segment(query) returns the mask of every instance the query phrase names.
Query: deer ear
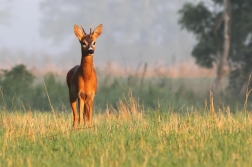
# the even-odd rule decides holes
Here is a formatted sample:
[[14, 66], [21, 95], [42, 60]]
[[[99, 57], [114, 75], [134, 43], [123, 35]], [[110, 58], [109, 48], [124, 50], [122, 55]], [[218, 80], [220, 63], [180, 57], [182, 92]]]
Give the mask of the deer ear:
[[74, 27], [74, 32], [77, 38], [81, 41], [84, 35], [83, 31], [81, 31], [83, 30], [79, 28], [78, 25], [75, 24]]
[[97, 38], [101, 35], [103, 27], [101, 23], [96, 29], [95, 27], [95, 29], [92, 34], [93, 34], [94, 37]]

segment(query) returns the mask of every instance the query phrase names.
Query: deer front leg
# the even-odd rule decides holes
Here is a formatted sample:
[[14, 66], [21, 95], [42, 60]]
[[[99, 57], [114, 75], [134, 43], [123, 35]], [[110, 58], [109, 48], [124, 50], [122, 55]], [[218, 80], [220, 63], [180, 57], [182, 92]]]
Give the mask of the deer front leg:
[[89, 118], [88, 117], [89, 120], [89, 124], [91, 128], [92, 126], [92, 115], [93, 103], [93, 99], [90, 103], [89, 108], [89, 116], [88, 114]]
[[87, 94], [87, 99], [85, 103], [84, 109], [85, 125], [85, 126], [88, 125], [91, 127], [92, 127], [92, 112], [93, 104], [94, 94], [92, 93], [88, 95]]
[[79, 104], [78, 102], [79, 106], [79, 124], [80, 126], [83, 122], [83, 118], [84, 106], [84, 100], [81, 98], [79, 98]]
[[84, 108], [84, 115], [85, 121], [84, 125], [85, 127], [88, 126], [92, 127], [92, 102], [88, 101], [90, 102], [86, 102]]

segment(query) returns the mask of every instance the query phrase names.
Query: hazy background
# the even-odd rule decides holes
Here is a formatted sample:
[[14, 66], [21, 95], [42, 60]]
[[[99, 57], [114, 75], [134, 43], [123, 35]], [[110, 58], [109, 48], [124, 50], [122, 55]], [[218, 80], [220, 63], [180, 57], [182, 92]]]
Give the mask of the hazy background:
[[194, 61], [190, 55], [194, 42], [193, 36], [180, 28], [178, 24], [178, 11], [187, 0], [159, 0], [155, 1], [145, 0], [138, 1], [128, 0], [120, 0], [70, 1], [64, 0], [60, 1], [40, 0], [0, 0], [0, 68], [10, 68], [15, 65], [23, 62], [28, 68], [33, 69], [35, 73], [41, 74], [50, 71], [54, 71], [58, 73], [63, 74], [74, 65], [79, 64], [80, 60], [80, 46], [78, 41], [73, 32], [73, 24], [83, 25], [88, 32], [91, 24], [95, 28], [98, 24], [102, 23], [104, 27], [103, 33], [97, 41], [97, 45], [95, 55], [95, 67], [101, 69], [109, 69], [112, 71], [135, 71], [143, 66], [144, 62], [148, 64], [148, 69], [151, 70], [158, 68], [178, 68], [178, 64], [188, 64], [191, 68], [195, 68]]

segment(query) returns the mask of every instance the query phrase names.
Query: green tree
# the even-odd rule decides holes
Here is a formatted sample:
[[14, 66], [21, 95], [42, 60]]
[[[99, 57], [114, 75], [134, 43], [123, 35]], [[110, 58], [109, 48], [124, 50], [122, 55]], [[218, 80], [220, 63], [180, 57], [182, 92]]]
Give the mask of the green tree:
[[30, 102], [31, 96], [31, 91], [33, 84], [33, 82], [35, 78], [32, 73], [29, 72], [23, 64], [21, 64], [14, 67], [10, 70], [3, 70], [2, 79], [0, 83], [0, 86], [2, 90], [7, 107], [8, 108], [20, 106], [31, 103]]
[[28, 109], [44, 111], [50, 111], [51, 109], [47, 94], [45, 89], [44, 84], [45, 83], [50, 100], [51, 103], [56, 110], [66, 109], [66, 104], [68, 104], [68, 93], [66, 84], [61, 82], [56, 79], [54, 74], [50, 73], [44, 76], [44, 82], [40, 82], [37, 78], [37, 84], [34, 84], [36, 77], [30, 72], [25, 68], [27, 67], [22, 64], [15, 66], [10, 70], [2, 70], [0, 77], [0, 88], [3, 94], [4, 98], [0, 104], [7, 105], [3, 107], [7, 107], [8, 110], [19, 109]]
[[[207, 5], [203, 2], [199, 2], [198, 4], [186, 3], [183, 7], [179, 12], [180, 16], [179, 23], [182, 27], [196, 35], [197, 43], [193, 49], [192, 56], [196, 58], [196, 63], [202, 67], [211, 68], [219, 62], [219, 57], [223, 55], [224, 49], [224, 18], [223, 16], [225, 7], [223, 1], [224, 0], [212, 0], [212, 6]], [[252, 1], [244, 0], [230, 0], [229, 8], [229, 12], [231, 20], [229, 22], [230, 32], [229, 30], [230, 40], [230, 49], [226, 64], [229, 68], [229, 88], [230, 88], [237, 93], [244, 94], [244, 88], [252, 71], [252, 65], [251, 67], [252, 59], [252, 16]]]

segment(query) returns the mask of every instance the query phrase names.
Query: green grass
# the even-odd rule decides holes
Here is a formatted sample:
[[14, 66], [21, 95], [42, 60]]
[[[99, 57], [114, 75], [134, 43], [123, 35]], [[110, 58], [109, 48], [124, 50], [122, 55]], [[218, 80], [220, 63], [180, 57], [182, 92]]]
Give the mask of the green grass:
[[94, 127], [90, 128], [74, 130], [72, 128], [72, 117], [71, 113], [58, 113], [58, 114], [34, 112], [18, 112], [10, 113], [5, 111], [1, 111], [0, 124], [0, 164], [3, 166], [109, 166], [217, 166], [250, 166], [252, 163], [252, 117], [250, 113], [243, 111], [232, 114], [228, 108], [220, 110], [212, 115], [205, 109], [189, 112], [180, 113], [170, 110], [161, 112], [157, 111], [145, 111], [135, 102], [133, 98], [129, 98], [128, 102], [121, 102], [118, 107], [118, 112], [112, 109], [108, 109], [104, 114], [95, 114], [93, 118]]

